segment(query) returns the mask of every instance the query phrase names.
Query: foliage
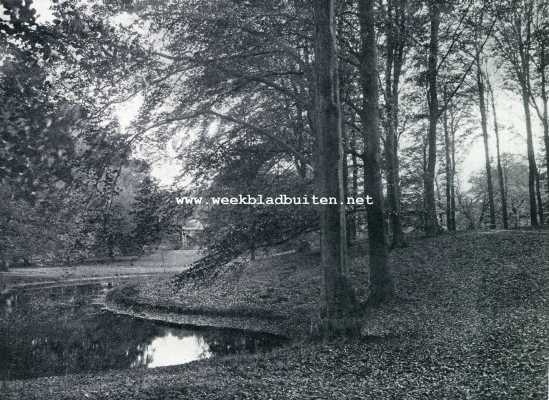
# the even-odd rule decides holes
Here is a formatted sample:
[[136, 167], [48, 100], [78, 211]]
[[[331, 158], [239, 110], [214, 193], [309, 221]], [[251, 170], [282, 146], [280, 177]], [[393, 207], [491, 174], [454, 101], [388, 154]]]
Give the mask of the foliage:
[[[504, 178], [505, 190], [509, 206], [509, 215], [511, 227], [518, 228], [527, 224], [528, 210], [528, 167], [526, 162], [522, 158], [514, 156], [510, 154], [502, 154], [502, 163], [505, 179]], [[486, 181], [485, 172], [472, 176], [469, 183], [470, 187], [466, 193], [462, 194], [462, 205], [461, 212], [468, 225], [462, 228], [467, 229], [468, 227], [479, 228], [487, 225], [486, 209]], [[501, 203], [499, 187], [497, 186], [497, 191], [495, 192], [497, 205]], [[497, 208], [498, 219], [501, 219], [501, 208]]]

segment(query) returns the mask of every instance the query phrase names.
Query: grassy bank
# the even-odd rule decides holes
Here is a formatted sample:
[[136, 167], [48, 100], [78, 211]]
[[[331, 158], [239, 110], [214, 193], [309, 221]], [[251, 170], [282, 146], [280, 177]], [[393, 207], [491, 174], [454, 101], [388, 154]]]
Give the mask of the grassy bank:
[[117, 279], [122, 277], [146, 275], [172, 275], [187, 269], [190, 264], [201, 256], [197, 251], [174, 250], [161, 253], [155, 253], [137, 258], [129, 258], [105, 263], [87, 262], [82, 264], [71, 266], [22, 267], [0, 272], [0, 293], [12, 288], [26, 286], [71, 283], [81, 281], [89, 281], [113, 278]]
[[[362, 335], [353, 338], [298, 342], [270, 353], [208, 360], [177, 367], [113, 372], [100, 375], [57, 377], [21, 382], [4, 383], [3, 392], [8, 399], [58, 398], [139, 399], [321, 398], [406, 399], [545, 399], [547, 394], [548, 335], [549, 318], [547, 303], [549, 272], [548, 250], [549, 236], [543, 231], [463, 234], [413, 242], [411, 247], [393, 252], [391, 256], [400, 300], [365, 313], [359, 320]], [[179, 292], [175, 289], [172, 279], [144, 282], [113, 295], [112, 300], [154, 308], [167, 308], [174, 312], [207, 312], [211, 315], [246, 315], [283, 326], [290, 335], [302, 336], [317, 319], [321, 279], [317, 255], [289, 255], [226, 268], [213, 280], [187, 282]], [[361, 271], [366, 260], [356, 256], [352, 263], [358, 298], [366, 298], [367, 281]]]

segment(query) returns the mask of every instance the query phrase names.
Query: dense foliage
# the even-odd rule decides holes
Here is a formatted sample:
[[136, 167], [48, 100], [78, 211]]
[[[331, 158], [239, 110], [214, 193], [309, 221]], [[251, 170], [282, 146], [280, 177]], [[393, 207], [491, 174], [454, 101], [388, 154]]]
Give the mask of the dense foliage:
[[[3, 199], [1, 253], [7, 264], [30, 252], [65, 258], [140, 252], [144, 245], [157, 245], [167, 235], [177, 235], [173, 221], [190, 216], [192, 210], [178, 210], [173, 200], [178, 191], [163, 191], [135, 158], [162, 155], [168, 146], [174, 148], [186, 179], [194, 184], [184, 192], [192, 195], [303, 194], [319, 192], [319, 178], [332, 167], [319, 162], [318, 38], [313, 5], [306, 1], [231, 1], [229, 5], [216, 1], [108, 1], [91, 3], [77, 0], [52, 2], [53, 18], [39, 23], [31, 1], [2, 1], [0, 25], [0, 42], [3, 51], [0, 84], [1, 149], [0, 166]], [[372, 5], [371, 19], [377, 47], [366, 49], [369, 23], [361, 2], [338, 1], [334, 16], [343, 160], [342, 177], [345, 195], [362, 196], [371, 193], [368, 164], [379, 156], [385, 200], [380, 198], [392, 247], [405, 246], [404, 231], [422, 230], [429, 235], [445, 230], [509, 227], [543, 224], [547, 199], [544, 181], [547, 150], [547, 6], [539, 0], [488, 2], [385, 0]], [[316, 210], [301, 206], [276, 208], [233, 206], [198, 210], [206, 228], [206, 244], [215, 254], [227, 251], [233, 256], [289, 240], [321, 226], [315, 216]], [[524, 159], [499, 146], [517, 138], [498, 118], [496, 101], [519, 94], [526, 126]], [[369, 74], [363, 68], [376, 68], [379, 104], [380, 150], [369, 162], [371, 142], [365, 90]], [[346, 206], [349, 244], [367, 235], [367, 207]], [[472, 174], [467, 165], [468, 148], [484, 140], [485, 172]], [[128, 127], [119, 123], [120, 108], [136, 113]], [[524, 165], [528, 166], [527, 183], [524, 187]], [[543, 133], [536, 136], [537, 122]]]

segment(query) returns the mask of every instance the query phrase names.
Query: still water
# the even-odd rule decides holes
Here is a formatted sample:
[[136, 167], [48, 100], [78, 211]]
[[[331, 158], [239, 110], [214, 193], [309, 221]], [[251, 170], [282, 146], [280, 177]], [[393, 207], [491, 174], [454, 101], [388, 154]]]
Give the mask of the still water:
[[180, 364], [221, 355], [246, 352], [266, 351], [281, 344], [283, 340], [274, 336], [234, 330], [188, 328], [184, 329], [110, 313], [102, 310], [98, 301], [108, 288], [96, 284], [83, 286], [17, 292], [0, 302], [0, 380], [23, 379], [37, 377], [102, 371], [111, 369], [148, 368]]

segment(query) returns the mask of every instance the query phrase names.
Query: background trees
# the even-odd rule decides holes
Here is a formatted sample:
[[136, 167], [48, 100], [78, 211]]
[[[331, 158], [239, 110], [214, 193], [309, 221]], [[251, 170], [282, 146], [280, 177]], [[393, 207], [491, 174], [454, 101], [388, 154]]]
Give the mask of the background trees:
[[[369, 244], [372, 297], [388, 298], [391, 286], [386, 245], [404, 246], [405, 232], [420, 231], [429, 236], [464, 229], [525, 226], [524, 203], [532, 227], [543, 223], [547, 201], [541, 163], [547, 163], [547, 5], [537, 0], [499, 2], [414, 0], [350, 1], [231, 1], [93, 2], [74, 0], [54, 3], [54, 20], [38, 24], [30, 2], [4, 1], [0, 26], [3, 54], [0, 85], [2, 195], [7, 204], [3, 211], [2, 258], [9, 260], [30, 251], [22, 243], [34, 242], [33, 248], [65, 258], [94, 254], [110, 256], [140, 251], [146, 244], [157, 244], [174, 228], [172, 219], [192, 212], [175, 208], [172, 196], [183, 188], [169, 190], [156, 183], [149, 168], [135, 160], [166, 153], [166, 147], [176, 152], [185, 178], [193, 183], [184, 192], [206, 195], [316, 193], [338, 197], [372, 195], [374, 207], [340, 205], [316, 210], [301, 206], [267, 209], [247, 207], [205, 210], [207, 245], [214, 254], [230, 248], [230, 257], [289, 240], [319, 229], [328, 291], [335, 296], [326, 304], [334, 315], [339, 303], [352, 303], [345, 279], [346, 248], [362, 241]], [[510, 142], [523, 147], [528, 170], [528, 197], [523, 196], [521, 157], [511, 154]], [[470, 152], [480, 144], [482, 174], [473, 170]], [[510, 118], [504, 107], [519, 101], [525, 115]], [[120, 109], [132, 114], [130, 123], [121, 124]], [[47, 219], [48, 233], [39, 230]]]
[[537, 105], [535, 97], [531, 96], [532, 80], [532, 69], [533, 33], [536, 29], [534, 21], [537, 11], [541, 12], [540, 21], [542, 26], [547, 24], [546, 15], [540, 8], [542, 4], [534, 0], [503, 2], [496, 9], [496, 13], [500, 19], [495, 37], [501, 56], [507, 67], [509, 74], [515, 83], [515, 87], [520, 94], [524, 114], [529, 174], [529, 200], [531, 225], [536, 226], [543, 223], [543, 206], [541, 202], [541, 196], [536, 194], [536, 184], [539, 188], [537, 167], [535, 157], [531, 110], [531, 100]]
[[[113, 255], [132, 251], [130, 211], [137, 182], [125, 178], [139, 174], [131, 157], [116, 117], [95, 94], [101, 90], [85, 85], [89, 82], [106, 85], [106, 78], [100, 76], [106, 66], [102, 63], [102, 68], [88, 68], [74, 52], [73, 41], [85, 46], [83, 32], [89, 32], [84, 24], [75, 24], [78, 14], [73, 12], [67, 19], [48, 25], [38, 24], [32, 2], [2, 2], [0, 26], [0, 45], [2, 49], [2, 67], [0, 71], [0, 139], [0, 174], [3, 203], [0, 234], [0, 260], [3, 267], [34, 262], [56, 261], [71, 264], [74, 260], [92, 256]], [[66, 1], [59, 8], [60, 15], [71, 7]]]

